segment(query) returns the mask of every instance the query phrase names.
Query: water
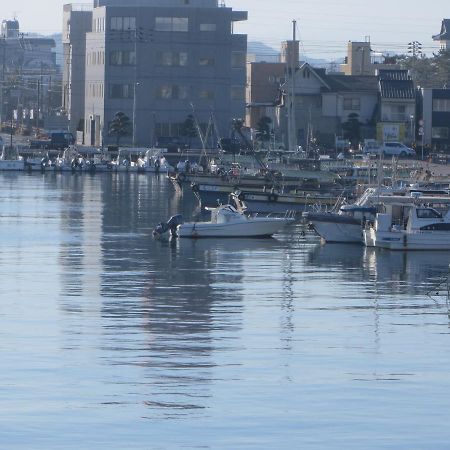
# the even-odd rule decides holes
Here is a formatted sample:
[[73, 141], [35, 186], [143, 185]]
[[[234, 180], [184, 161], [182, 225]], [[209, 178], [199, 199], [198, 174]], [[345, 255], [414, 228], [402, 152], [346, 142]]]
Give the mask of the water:
[[429, 297], [425, 294], [447, 276], [450, 253], [389, 253], [345, 245], [321, 245], [314, 236], [301, 237], [298, 229], [284, 231], [271, 240], [206, 240], [165, 243], [151, 240], [153, 225], [179, 211], [190, 217], [197, 205], [190, 194], [178, 197], [165, 179], [146, 175], [0, 175], [0, 322], [0, 449], [331, 449], [449, 449], [448, 416], [450, 408], [450, 331], [444, 296]]

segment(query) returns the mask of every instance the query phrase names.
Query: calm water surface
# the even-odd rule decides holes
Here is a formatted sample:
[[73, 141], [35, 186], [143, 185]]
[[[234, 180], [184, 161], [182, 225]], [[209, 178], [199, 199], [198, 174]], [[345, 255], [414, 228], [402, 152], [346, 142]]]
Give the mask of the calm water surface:
[[9, 449], [376, 449], [448, 449], [450, 445], [450, 330], [444, 296], [427, 297], [427, 292], [447, 276], [450, 252], [405, 254], [373, 251], [356, 246], [321, 245], [314, 236], [301, 237], [298, 229], [284, 231], [271, 240], [154, 242], [150, 234], [154, 224], [178, 212], [190, 217], [197, 206], [191, 195], [178, 196], [163, 177], [123, 175], [5, 175], [0, 175], [0, 324], [0, 448]]

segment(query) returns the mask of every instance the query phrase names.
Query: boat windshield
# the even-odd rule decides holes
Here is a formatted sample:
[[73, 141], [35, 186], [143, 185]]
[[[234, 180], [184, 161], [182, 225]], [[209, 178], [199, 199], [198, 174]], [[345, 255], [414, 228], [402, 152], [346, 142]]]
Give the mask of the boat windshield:
[[439, 218], [441, 220], [442, 216], [439, 212], [434, 209], [430, 208], [419, 208], [416, 210], [417, 218], [422, 219], [434, 219]]

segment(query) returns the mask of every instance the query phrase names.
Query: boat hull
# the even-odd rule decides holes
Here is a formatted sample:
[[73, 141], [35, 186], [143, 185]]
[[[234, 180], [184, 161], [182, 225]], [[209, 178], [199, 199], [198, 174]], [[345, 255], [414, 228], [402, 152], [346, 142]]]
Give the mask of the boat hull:
[[271, 236], [280, 230], [291, 221], [287, 219], [264, 218], [258, 219], [250, 219], [246, 222], [218, 224], [209, 222], [187, 223], [177, 226], [177, 236], [181, 238], [234, 238], [267, 237]]
[[435, 251], [450, 250], [450, 232], [422, 231], [414, 232], [410, 233], [405, 231], [376, 231], [373, 227], [364, 231], [364, 240], [366, 246], [399, 251]]
[[25, 164], [23, 160], [0, 160], [0, 171], [23, 171], [25, 168]]
[[317, 220], [312, 219], [310, 222], [319, 236], [325, 241], [329, 243], [348, 243], [363, 244], [362, 224], [357, 220], [345, 222], [337, 221], [331, 221], [316, 219]]

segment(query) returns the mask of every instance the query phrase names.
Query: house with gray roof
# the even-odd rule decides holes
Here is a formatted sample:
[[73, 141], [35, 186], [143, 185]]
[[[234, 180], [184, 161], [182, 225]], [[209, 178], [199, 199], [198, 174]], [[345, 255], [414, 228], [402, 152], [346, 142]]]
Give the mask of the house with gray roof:
[[414, 124], [416, 120], [416, 95], [414, 83], [411, 76], [407, 70], [378, 70], [378, 77], [380, 100], [380, 108], [379, 121], [377, 127], [377, 138], [380, 142], [392, 140], [393, 141], [401, 141], [410, 143], [414, 141]]
[[440, 49], [443, 50], [450, 50], [450, 19], [443, 19], [441, 27], [441, 30], [439, 34], [433, 36], [433, 40], [435, 41], [439, 41], [440, 43]]
[[[342, 74], [327, 74], [325, 69], [313, 68], [309, 63], [304, 63], [297, 70], [294, 83], [295, 95], [295, 114], [298, 143], [304, 147], [312, 134], [322, 146], [334, 149], [336, 137], [342, 134], [342, 125], [352, 117], [356, 117], [361, 125], [361, 132], [362, 138], [374, 138], [378, 106], [379, 90], [377, 77], [369, 75], [346, 76]], [[280, 127], [285, 137], [287, 133], [287, 108], [283, 108], [286, 100], [280, 105]], [[292, 80], [288, 79], [282, 87], [285, 99], [287, 93], [291, 91]]]

